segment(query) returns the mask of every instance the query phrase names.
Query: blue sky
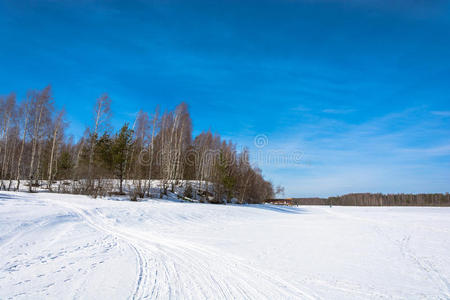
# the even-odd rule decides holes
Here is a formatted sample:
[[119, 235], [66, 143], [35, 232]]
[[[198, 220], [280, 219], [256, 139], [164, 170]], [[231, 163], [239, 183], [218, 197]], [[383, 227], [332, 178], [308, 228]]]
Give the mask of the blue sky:
[[[41, 88], [52, 83], [56, 104], [66, 107], [70, 121], [70, 132], [79, 137], [90, 122], [95, 98], [107, 91], [113, 100], [114, 124], [130, 121], [139, 109], [152, 112], [157, 104], [169, 110], [182, 101], [189, 103], [194, 125], [194, 133], [209, 129], [250, 148], [254, 158], [270, 180], [286, 187], [286, 196], [325, 196], [353, 192], [450, 192], [450, 5], [448, 1], [309, 0], [245, 1], [8, 1], [0, 0], [0, 95], [14, 91], [22, 98], [29, 88]], [[268, 143], [264, 148], [254, 147], [253, 140], [256, 135], [266, 135]], [[288, 157], [283, 163], [275, 163], [270, 156]]]

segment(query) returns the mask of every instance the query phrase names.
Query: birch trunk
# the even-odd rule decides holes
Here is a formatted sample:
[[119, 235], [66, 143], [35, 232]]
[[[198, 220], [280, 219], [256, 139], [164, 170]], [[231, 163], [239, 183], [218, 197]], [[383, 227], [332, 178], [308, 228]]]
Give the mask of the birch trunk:
[[148, 178], [149, 176], [149, 183], [148, 194], [149, 196], [151, 192], [152, 178], [152, 170], [154, 155], [154, 139], [156, 124], [156, 122], [158, 118], [158, 112], [156, 109], [153, 119], [152, 131], [151, 142], [150, 160], [149, 171]]
[[1, 179], [1, 187], [4, 188], [5, 188], [4, 183], [4, 179], [6, 167], [8, 144], [9, 122], [10, 124], [11, 113], [8, 113], [6, 118], [5, 121], [5, 125], [4, 132], [1, 134], [3, 135], [5, 139], [4, 146], [4, 154], [3, 158], [1, 171], [0, 175]]
[[89, 179], [88, 185], [90, 186], [91, 185], [92, 173], [92, 168], [94, 153], [94, 144], [97, 137], [96, 137], [100, 120], [102, 108], [102, 103], [101, 99], [98, 103], [97, 112], [95, 122], [95, 128], [93, 134], [91, 138], [90, 152], [89, 154], [88, 173], [88, 181]]
[[17, 185], [16, 190], [18, 191], [20, 187], [20, 175], [21, 177], [20, 170], [21, 164], [24, 148], [26, 136], [27, 129], [29, 117], [28, 102], [25, 105], [25, 118], [23, 132], [22, 143], [18, 159], [17, 168], [17, 178], [16, 176], [17, 181]]
[[57, 146], [57, 142], [56, 142], [62, 117], [61, 112], [56, 121], [55, 128], [53, 134], [53, 138], [51, 151], [49, 164], [48, 173], [48, 187], [49, 191], [52, 191], [52, 184], [53, 166], [54, 154]]
[[34, 162], [35, 158], [37, 141], [38, 137], [38, 133], [40, 125], [43, 109], [43, 103], [38, 102], [39, 105], [40, 103], [39, 115], [37, 119], [36, 118], [33, 131], [32, 144], [32, 148], [31, 159], [29, 177], [29, 192], [32, 192], [32, 183], [34, 172]]

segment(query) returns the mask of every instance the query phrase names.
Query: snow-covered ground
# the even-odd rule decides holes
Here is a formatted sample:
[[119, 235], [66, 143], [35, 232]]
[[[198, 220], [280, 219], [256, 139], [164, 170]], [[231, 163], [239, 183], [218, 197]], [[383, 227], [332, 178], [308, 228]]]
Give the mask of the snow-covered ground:
[[138, 202], [93, 199], [83, 196], [42, 193], [35, 194], [0, 192], [0, 299], [18, 298], [35, 299], [126, 299], [130, 298], [191, 299], [231, 298], [270, 299], [290, 298], [309, 299], [371, 299], [375, 298], [412, 299], [450, 299], [450, 208], [390, 207], [302, 207], [296, 208], [261, 205], [244, 206], [189, 203], [161, 200]]

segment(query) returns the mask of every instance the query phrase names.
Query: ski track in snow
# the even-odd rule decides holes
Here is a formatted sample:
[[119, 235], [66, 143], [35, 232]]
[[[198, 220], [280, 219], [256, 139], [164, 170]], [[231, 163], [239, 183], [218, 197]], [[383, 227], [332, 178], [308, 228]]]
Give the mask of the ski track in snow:
[[[95, 229], [119, 238], [136, 252], [138, 267], [136, 289], [131, 295], [131, 299], [142, 299], [158, 297], [167, 298], [178, 298], [182, 297], [193, 298], [200, 296], [206, 298], [216, 296], [227, 299], [236, 298], [248, 298], [254, 299], [264, 297], [280, 296], [293, 299], [296, 295], [306, 299], [313, 299], [313, 297], [271, 274], [271, 275], [251, 267], [242, 262], [223, 253], [218, 253], [205, 247], [200, 248], [194, 244], [182, 243], [154, 237], [143, 238], [127, 230], [113, 226], [104, 221], [107, 219], [96, 211], [94, 213], [71, 204], [58, 202], [58, 204], [62, 205], [79, 216]], [[191, 294], [191, 288], [201, 284], [195, 292]], [[172, 288], [167, 282], [177, 284], [176, 289]], [[148, 271], [154, 269], [154, 274]], [[258, 285], [264, 285], [264, 290]], [[187, 272], [180, 273], [180, 269]], [[238, 273], [238, 280], [235, 279]]]
[[[368, 223], [373, 225], [376, 233], [388, 239], [392, 243], [399, 247], [402, 256], [412, 261], [425, 275], [428, 278], [438, 286], [440, 291], [442, 291], [444, 299], [450, 299], [450, 283], [433, 265], [427, 258], [422, 258], [413, 252], [409, 244], [410, 243], [411, 235], [407, 234], [400, 240], [392, 240], [389, 236], [389, 232], [381, 230], [379, 225], [389, 228], [390, 224], [384, 221], [377, 220], [373, 220], [365, 218], [351, 216], [347, 214], [332, 212], [334, 214], [344, 218], [357, 220]], [[439, 231], [450, 234], [450, 230], [444, 228], [440, 228]], [[430, 227], [425, 224], [421, 224], [420, 226], [432, 230], [435, 228]]]
[[[0, 192], [0, 224], [5, 230], [0, 231], [0, 255], [5, 258], [0, 264], [0, 299], [30, 298], [165, 299], [418, 299], [450, 299], [449, 269], [450, 263], [445, 247], [450, 246], [449, 225], [450, 209], [366, 208], [339, 208], [309, 207], [305, 209], [287, 209], [269, 206], [224, 206], [178, 203], [155, 200], [139, 203], [93, 199], [82, 196], [50, 194], [33, 194]], [[426, 247], [427, 241], [434, 244]]]

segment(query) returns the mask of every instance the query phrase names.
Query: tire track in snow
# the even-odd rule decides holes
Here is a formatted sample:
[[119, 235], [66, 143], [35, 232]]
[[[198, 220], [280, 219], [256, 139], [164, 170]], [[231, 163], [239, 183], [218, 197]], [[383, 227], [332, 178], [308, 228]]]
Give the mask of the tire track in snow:
[[415, 254], [409, 245], [410, 239], [410, 235], [406, 235], [398, 244], [401, 252], [403, 256], [408, 258], [415, 263], [418, 267], [433, 283], [439, 287], [439, 290], [445, 294], [446, 298], [450, 299], [450, 285], [447, 279], [435, 268], [434, 268], [432, 263], [424, 258], [420, 258], [419, 256]]
[[136, 253], [138, 269], [138, 278], [136, 286], [136, 289], [131, 298], [133, 299], [137, 299], [144, 298], [145, 296], [145, 292], [143, 288], [147, 286], [147, 282], [148, 274], [145, 273], [148, 272], [148, 267], [147, 262], [141, 251], [137, 249], [134, 245], [130, 244], [128, 244], [134, 251]]
[[[93, 213], [89, 210], [75, 204], [57, 200], [48, 200], [51, 202], [62, 206], [78, 215], [91, 227], [116, 237], [128, 245], [136, 254], [138, 268], [136, 286], [130, 297], [131, 299], [162, 298], [187, 298], [191, 299], [208, 298], [272, 299], [276, 298], [291, 299], [297, 298], [308, 299], [314, 299], [319, 297], [310, 293], [306, 293], [287, 282], [271, 274], [261, 271], [230, 255], [218, 252], [214, 249], [209, 249], [190, 243], [153, 236], [144, 238], [131, 230], [110, 224], [107, 217], [103, 216], [98, 209], [94, 209]], [[150, 267], [155, 271], [150, 273]]]
[[[372, 225], [375, 232], [379, 235], [398, 247], [402, 256], [409, 259], [413, 264], [417, 266], [420, 271], [438, 288], [440, 292], [444, 294], [446, 299], [450, 299], [450, 282], [434, 267], [432, 263], [424, 258], [422, 258], [414, 252], [410, 246], [410, 240], [411, 236], [407, 234], [399, 241], [390, 237], [385, 228], [383, 231], [380, 226], [390, 228], [393, 226], [389, 222], [377, 220], [370, 218], [359, 217], [351, 216], [345, 213], [328, 210], [323, 210], [328, 213], [337, 216], [337, 217], [351, 219]], [[444, 232], [449, 232], [448, 230], [442, 229], [438, 229], [432, 226], [426, 226], [422, 224], [420, 226], [428, 229], [429, 230]]]
[[93, 219], [91, 214], [86, 210], [69, 203], [61, 201], [51, 200], [48, 199], [49, 202], [56, 204], [65, 208], [73, 212], [83, 220], [92, 228], [96, 230], [113, 236], [124, 242], [136, 253], [138, 269], [138, 276], [135, 290], [132, 294], [130, 298], [133, 299], [143, 299], [147, 297], [145, 289], [148, 285], [148, 261], [147, 256], [142, 252], [144, 252], [140, 247], [130, 243], [127, 237], [123, 236], [118, 232], [109, 228], [102, 226], [98, 220]]

